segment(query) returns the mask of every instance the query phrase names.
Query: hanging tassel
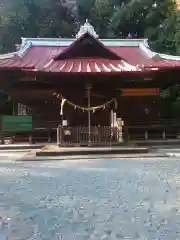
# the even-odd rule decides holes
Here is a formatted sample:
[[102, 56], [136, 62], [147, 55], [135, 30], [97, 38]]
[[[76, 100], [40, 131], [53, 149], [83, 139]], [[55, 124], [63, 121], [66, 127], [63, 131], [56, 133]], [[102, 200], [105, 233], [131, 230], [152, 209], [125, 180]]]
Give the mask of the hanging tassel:
[[61, 104], [61, 108], [60, 115], [63, 115], [63, 109], [66, 99], [62, 98]]

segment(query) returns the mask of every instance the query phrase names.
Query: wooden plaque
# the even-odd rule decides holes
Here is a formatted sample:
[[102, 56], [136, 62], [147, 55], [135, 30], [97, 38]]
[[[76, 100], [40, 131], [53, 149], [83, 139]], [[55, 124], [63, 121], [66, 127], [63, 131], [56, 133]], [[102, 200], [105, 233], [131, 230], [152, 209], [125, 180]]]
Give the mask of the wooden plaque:
[[139, 88], [135, 89], [137, 88], [134, 88], [130, 89], [121, 89], [122, 95], [123, 96], [160, 96], [160, 89], [158, 88]]

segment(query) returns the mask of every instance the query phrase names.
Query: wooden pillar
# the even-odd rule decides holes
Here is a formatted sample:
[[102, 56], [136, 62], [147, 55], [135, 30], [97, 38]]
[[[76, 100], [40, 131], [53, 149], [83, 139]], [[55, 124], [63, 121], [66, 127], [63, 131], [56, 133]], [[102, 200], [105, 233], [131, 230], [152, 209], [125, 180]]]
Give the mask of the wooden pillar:
[[48, 131], [48, 143], [51, 143], [51, 133], [52, 132]]
[[166, 134], [164, 130], [162, 134], [162, 139], [165, 140], [166, 138]]
[[31, 133], [29, 136], [29, 144], [33, 144], [33, 141]]

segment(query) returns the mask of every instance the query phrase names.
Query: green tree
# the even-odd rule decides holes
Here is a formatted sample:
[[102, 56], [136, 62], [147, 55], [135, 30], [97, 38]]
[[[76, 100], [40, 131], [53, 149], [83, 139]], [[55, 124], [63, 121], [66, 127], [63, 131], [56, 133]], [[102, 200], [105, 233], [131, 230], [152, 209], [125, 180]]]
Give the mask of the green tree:
[[151, 42], [150, 43], [153, 49], [156, 51], [164, 53], [165, 52], [168, 54], [177, 54], [176, 40], [177, 24], [178, 23], [177, 18], [177, 12], [172, 5], [172, 9], [168, 12], [166, 17], [160, 26], [157, 32], [154, 36], [150, 37]]
[[180, 118], [180, 89], [178, 85], [175, 85], [161, 91], [161, 99], [160, 103], [162, 115], [163, 118]]
[[75, 22], [70, 10], [62, 5], [59, 0], [17, 0], [12, 2], [12, 4], [4, 10], [4, 14], [1, 17], [0, 37], [1, 51], [11, 51], [14, 47], [15, 44], [19, 43], [20, 37], [71, 37], [74, 33], [75, 26]]
[[112, 29], [115, 37], [120, 37], [125, 38], [130, 37], [143, 38], [147, 38], [150, 40], [150, 44], [159, 51], [175, 53], [175, 46], [174, 35], [176, 19], [175, 14], [175, 3], [171, 0], [163, 0], [165, 1], [157, 0], [155, 3], [154, 0], [145, 0], [137, 1], [128, 0], [122, 1], [119, 6], [117, 5], [111, 19], [111, 24], [108, 28]]
[[95, 27], [97, 32], [101, 38], [106, 38], [110, 36], [111, 31], [109, 27], [110, 23], [110, 20], [114, 10], [114, 4], [112, 0], [96, 0], [91, 11], [91, 21], [92, 23]]
[[87, 18], [90, 19], [91, 17], [91, 10], [93, 7], [95, 0], [77, 0], [78, 17], [78, 19], [81, 23], [82, 22]]
[[108, 0], [77, 0], [77, 4], [79, 16], [72, 16], [71, 11], [62, 5], [60, 0], [8, 0], [2, 9], [0, 7], [0, 19], [1, 23], [0, 28], [0, 51], [6, 51], [5, 52], [13, 50], [16, 43], [19, 43], [20, 37], [72, 37], [77, 31], [77, 22], [84, 23], [85, 18], [89, 18], [90, 21], [94, 26], [97, 32], [101, 38], [115, 37], [128, 38], [126, 37], [143, 38], [148, 38], [151, 46], [157, 51], [175, 54], [176, 49], [180, 52], [179, 48], [180, 44], [180, 14], [176, 14], [175, 9], [175, 3], [171, 0], [156, 0], [156, 5], [154, 0]]
[[180, 55], [180, 12], [178, 9], [176, 12], [176, 18], [175, 33], [175, 44], [177, 53]]

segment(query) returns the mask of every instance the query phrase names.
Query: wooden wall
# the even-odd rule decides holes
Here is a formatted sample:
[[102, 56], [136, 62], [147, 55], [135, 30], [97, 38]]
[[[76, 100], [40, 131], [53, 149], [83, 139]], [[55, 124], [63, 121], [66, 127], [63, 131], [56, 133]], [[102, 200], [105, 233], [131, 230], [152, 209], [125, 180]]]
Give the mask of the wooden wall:
[[158, 119], [159, 117], [159, 105], [160, 89], [158, 88], [139, 88], [135, 89], [122, 89], [121, 92], [121, 97], [119, 102], [118, 115], [120, 116], [126, 121], [130, 123], [134, 121], [153, 121]]
[[[114, 90], [114, 94], [108, 96], [106, 93], [108, 89], [105, 90], [102, 88], [101, 92], [92, 92], [91, 97], [91, 106], [96, 106], [102, 104], [116, 96], [118, 103], [117, 117], [121, 117], [126, 122], [130, 123], [134, 121], [152, 121], [158, 119], [159, 105], [158, 106], [159, 93], [159, 89], [152, 88], [150, 89], [122, 89], [117, 95], [117, 90]], [[60, 115], [60, 107], [61, 101], [54, 96], [53, 97], [53, 92], [56, 92], [57, 89], [32, 89], [26, 88], [18, 90], [14, 88], [11, 94], [18, 101], [31, 107], [32, 107], [33, 111], [32, 111], [35, 118], [38, 117], [39, 119], [51, 121], [57, 121], [61, 122], [62, 117]], [[65, 104], [64, 109], [64, 119], [67, 119], [70, 125], [88, 125], [88, 113], [75, 109], [67, 104]], [[114, 107], [114, 103], [107, 108], [99, 110], [91, 114], [91, 123], [94, 125], [110, 125], [110, 110]], [[79, 88], [79, 89], [75, 91], [71, 87], [67, 93], [68, 99], [74, 103], [83, 106], [87, 106], [88, 104], [86, 89]]]
[[139, 97], [122, 97], [120, 101], [119, 102], [118, 113], [118, 117], [122, 117], [124, 120], [125, 121], [130, 123], [134, 121], [153, 121], [158, 119], [159, 117], [159, 97], [155, 97], [151, 96], [147, 97], [146, 96], [142, 97], [137, 96]]

